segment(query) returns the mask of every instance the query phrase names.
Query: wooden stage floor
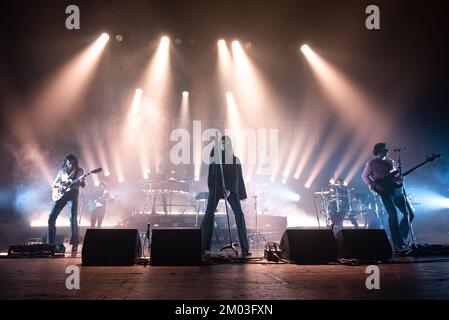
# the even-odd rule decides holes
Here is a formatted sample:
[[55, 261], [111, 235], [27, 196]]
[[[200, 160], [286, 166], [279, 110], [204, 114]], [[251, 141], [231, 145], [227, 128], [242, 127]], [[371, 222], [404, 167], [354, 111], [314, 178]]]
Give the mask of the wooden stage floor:
[[[365, 285], [366, 277], [366, 265], [315, 265], [267, 264], [265, 260], [254, 259], [253, 263], [228, 263], [189, 267], [161, 267], [137, 265], [128, 267], [82, 267], [80, 257], [67, 258], [36, 258], [0, 259], [0, 299], [96, 299], [181, 300], [248, 300], [351, 299], [449, 299], [449, 258], [401, 258], [392, 263], [378, 265], [380, 270], [380, 290], [368, 290]], [[67, 276], [65, 268], [70, 265], [80, 266], [80, 290], [68, 290], [65, 284]]]

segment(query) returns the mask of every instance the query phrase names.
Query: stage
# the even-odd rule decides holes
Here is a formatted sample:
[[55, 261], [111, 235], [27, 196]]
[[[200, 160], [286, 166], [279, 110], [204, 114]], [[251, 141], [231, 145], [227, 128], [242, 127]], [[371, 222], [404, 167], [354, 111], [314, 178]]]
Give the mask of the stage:
[[[0, 299], [46, 300], [50, 299], [123, 300], [299, 300], [322, 299], [326, 300], [383, 299], [449, 299], [449, 258], [397, 258], [391, 263], [378, 265], [380, 272], [380, 289], [368, 290], [364, 284], [369, 275], [365, 273], [367, 265], [354, 266], [337, 264], [329, 265], [304, 265], [268, 263], [264, 260], [252, 259], [247, 263], [228, 263], [189, 267], [161, 267], [137, 265], [126, 267], [82, 267], [80, 257], [68, 258], [26, 259], [0, 259]], [[70, 265], [80, 266], [80, 290], [68, 290], [65, 285], [68, 275], [65, 268]]]

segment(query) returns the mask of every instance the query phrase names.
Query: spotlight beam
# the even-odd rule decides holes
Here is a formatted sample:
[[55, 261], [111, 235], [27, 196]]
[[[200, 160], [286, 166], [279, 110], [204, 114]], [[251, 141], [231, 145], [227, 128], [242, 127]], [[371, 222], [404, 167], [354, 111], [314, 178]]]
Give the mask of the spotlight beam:
[[33, 107], [33, 119], [39, 119], [40, 127], [45, 133], [49, 133], [53, 132], [55, 127], [62, 124], [62, 120], [77, 110], [73, 109], [78, 106], [92, 78], [105, 47], [109, 40], [108, 34], [102, 34], [97, 40], [72, 59], [45, 85], [45, 88], [40, 90], [41, 93]]

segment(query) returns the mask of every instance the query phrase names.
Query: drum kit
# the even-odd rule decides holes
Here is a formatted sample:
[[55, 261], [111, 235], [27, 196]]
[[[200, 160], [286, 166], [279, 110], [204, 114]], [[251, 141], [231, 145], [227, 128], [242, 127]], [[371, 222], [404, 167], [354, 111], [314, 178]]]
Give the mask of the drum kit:
[[[164, 179], [156, 178], [154, 179], [147, 179], [143, 180], [143, 192], [146, 196], [145, 206], [143, 211], [144, 213], [159, 214], [162, 208], [163, 214], [184, 213], [190, 208], [196, 208], [195, 199], [191, 191], [191, 186], [197, 182], [194, 180], [179, 180], [174, 178]], [[174, 212], [177, 207], [182, 209]]]
[[[345, 220], [349, 220], [353, 228], [367, 228], [372, 229], [379, 228], [383, 228], [384, 216], [383, 208], [380, 204], [380, 200], [377, 194], [353, 194], [354, 188], [349, 187], [346, 183], [340, 180], [331, 180], [328, 188], [324, 188], [320, 191], [314, 193], [314, 199], [315, 207], [318, 223], [324, 219], [326, 227], [339, 229], [343, 228]], [[315, 201], [318, 199], [320, 203], [320, 211]]]

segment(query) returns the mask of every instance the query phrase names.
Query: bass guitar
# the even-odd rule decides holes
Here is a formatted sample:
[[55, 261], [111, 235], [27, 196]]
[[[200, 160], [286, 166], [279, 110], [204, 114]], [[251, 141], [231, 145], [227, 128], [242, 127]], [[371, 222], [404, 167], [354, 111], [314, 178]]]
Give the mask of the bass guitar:
[[390, 173], [387, 177], [373, 181], [373, 185], [372, 190], [376, 192], [376, 193], [380, 195], [391, 192], [395, 189], [401, 188], [403, 185], [403, 178], [426, 164], [435, 160], [441, 157], [441, 154], [435, 153], [431, 155], [426, 157], [426, 160], [410, 169], [404, 172], [401, 176], [397, 170]]

